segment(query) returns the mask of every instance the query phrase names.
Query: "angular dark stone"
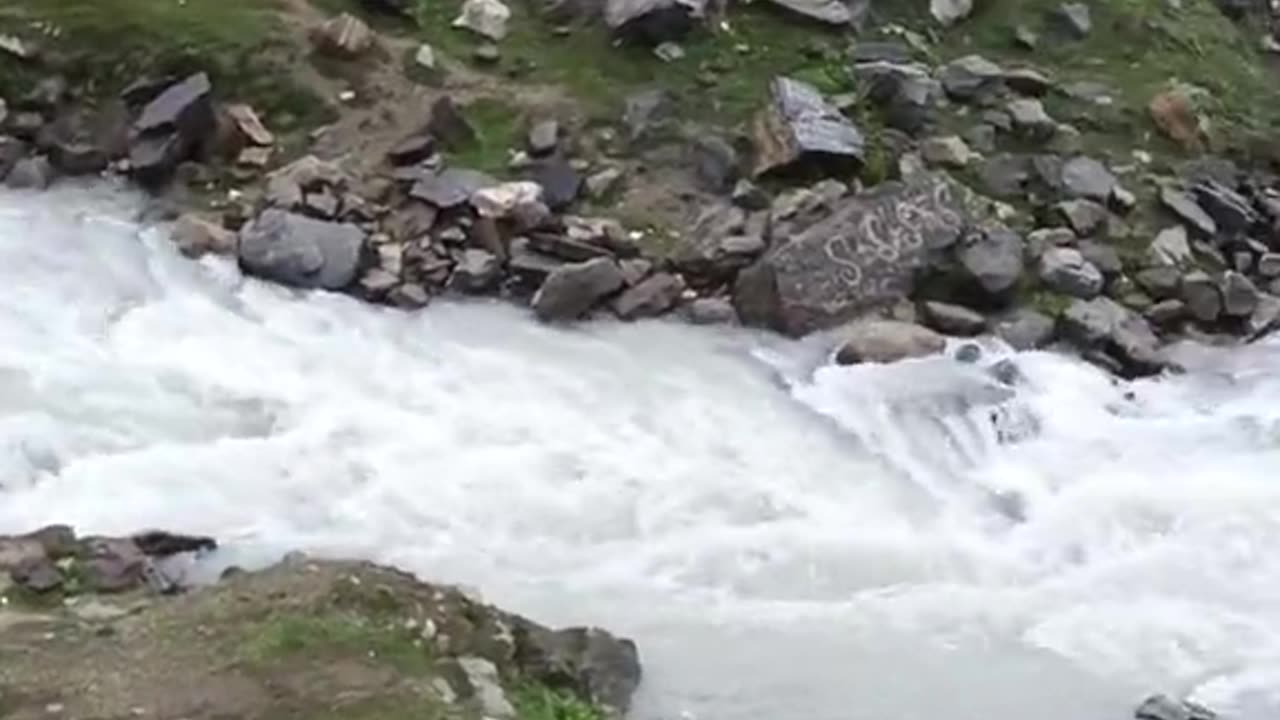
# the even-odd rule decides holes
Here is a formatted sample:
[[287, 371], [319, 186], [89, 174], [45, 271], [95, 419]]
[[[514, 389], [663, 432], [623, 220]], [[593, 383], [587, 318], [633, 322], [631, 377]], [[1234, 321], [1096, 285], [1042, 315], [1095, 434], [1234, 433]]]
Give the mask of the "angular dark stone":
[[1174, 188], [1167, 186], [1161, 189], [1160, 196], [1161, 205], [1172, 212], [1190, 228], [1203, 237], [1212, 237], [1218, 233], [1217, 222], [1199, 206], [1191, 196]]
[[827, 102], [819, 91], [809, 84], [788, 78], [775, 78], [771, 84], [770, 103], [755, 119], [752, 133], [756, 148], [756, 162], [753, 173], [757, 176], [787, 173], [810, 173], [831, 174], [858, 170], [864, 159], [865, 144], [861, 133], [845, 116]]
[[414, 165], [431, 157], [435, 152], [435, 139], [432, 135], [424, 133], [409, 136], [399, 142], [388, 151], [387, 156], [392, 165], [399, 166], [407, 166]]
[[543, 188], [543, 200], [548, 207], [555, 211], [562, 211], [576, 201], [581, 192], [583, 182], [581, 177], [564, 157], [553, 157], [536, 164], [530, 172], [530, 178]]
[[1262, 219], [1243, 196], [1230, 188], [1214, 180], [1206, 180], [1193, 185], [1192, 192], [1199, 205], [1215, 222], [1219, 231], [1229, 234], [1244, 233]]
[[1222, 312], [1223, 304], [1221, 293], [1217, 284], [1206, 273], [1199, 271], [1194, 271], [1182, 277], [1180, 285], [1180, 297], [1186, 304], [1192, 316], [1201, 322], [1210, 323], [1216, 321]]

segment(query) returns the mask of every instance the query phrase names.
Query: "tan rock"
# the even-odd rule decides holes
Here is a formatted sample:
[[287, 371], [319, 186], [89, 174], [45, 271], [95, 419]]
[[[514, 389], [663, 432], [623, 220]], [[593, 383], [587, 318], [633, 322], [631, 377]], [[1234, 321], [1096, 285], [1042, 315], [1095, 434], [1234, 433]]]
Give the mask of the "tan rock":
[[1191, 98], [1184, 92], [1175, 89], [1161, 92], [1150, 100], [1148, 109], [1154, 122], [1163, 134], [1186, 148], [1193, 149], [1199, 147], [1201, 142], [1200, 121]]
[[265, 146], [273, 145], [275, 141], [274, 135], [268, 130], [252, 107], [246, 104], [231, 104], [224, 109], [239, 131], [246, 139], [250, 145]]

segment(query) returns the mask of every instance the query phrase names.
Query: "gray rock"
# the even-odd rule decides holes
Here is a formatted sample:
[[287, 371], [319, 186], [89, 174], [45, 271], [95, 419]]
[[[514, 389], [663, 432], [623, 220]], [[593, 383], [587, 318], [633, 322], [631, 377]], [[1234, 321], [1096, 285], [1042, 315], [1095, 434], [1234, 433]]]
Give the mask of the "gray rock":
[[497, 667], [490, 661], [481, 657], [467, 656], [447, 659], [439, 665], [442, 674], [458, 697], [475, 702], [482, 717], [488, 717], [494, 720], [515, 720], [518, 713], [507, 697], [501, 683]]
[[1268, 279], [1280, 277], [1280, 253], [1268, 252], [1262, 254], [1259, 258], [1257, 264], [1258, 273], [1263, 277]]
[[1205, 273], [1201, 271], [1194, 271], [1183, 276], [1180, 283], [1180, 297], [1187, 305], [1191, 315], [1198, 321], [1209, 323], [1217, 320], [1222, 311], [1222, 298], [1218, 285]]
[[950, 26], [967, 17], [973, 12], [973, 0], [930, 0], [930, 11], [935, 20], [945, 26]]
[[972, 336], [980, 334], [986, 328], [986, 320], [980, 313], [962, 306], [948, 303], [933, 301], [927, 301], [920, 304], [920, 311], [925, 323], [930, 327], [945, 334], [957, 336]]
[[1050, 92], [1053, 88], [1053, 82], [1043, 74], [1031, 68], [1016, 68], [1006, 72], [1004, 77], [1005, 83], [1013, 92], [1034, 96], [1042, 96]]
[[1180, 270], [1176, 267], [1167, 265], [1143, 269], [1136, 274], [1135, 279], [1138, 285], [1154, 297], [1158, 299], [1167, 299], [1176, 297], [1179, 293], [1181, 278]]
[[923, 268], [930, 252], [941, 250], [954, 244], [968, 223], [964, 190], [944, 177], [925, 175], [906, 184], [887, 182], [865, 194], [841, 198], [834, 212], [794, 235], [779, 235], [782, 241], [751, 267], [740, 273], [734, 291], [734, 304], [745, 324], [769, 326], [795, 336], [840, 323], [865, 309], [907, 296], [917, 271]]
[[560, 267], [551, 272], [532, 299], [532, 306], [537, 317], [544, 321], [570, 321], [581, 317], [598, 302], [622, 288], [624, 284], [624, 278], [614, 259], [601, 257]]
[[482, 293], [491, 290], [500, 278], [502, 269], [499, 258], [492, 253], [481, 249], [467, 248], [460, 254], [448, 284], [451, 288], [468, 293]]
[[453, 27], [466, 29], [492, 41], [497, 42], [505, 38], [508, 32], [508, 22], [511, 16], [511, 10], [500, 0], [465, 0], [456, 19], [452, 23]]
[[1109, 213], [1104, 206], [1091, 200], [1080, 199], [1065, 201], [1057, 204], [1054, 209], [1071, 227], [1076, 234], [1082, 237], [1092, 236], [1105, 226], [1109, 217]]
[[650, 45], [655, 45], [680, 39], [693, 27], [695, 20], [703, 15], [704, 5], [703, 0], [606, 0], [604, 7], [604, 18], [607, 25], [615, 34], [626, 39]]
[[556, 150], [559, 140], [559, 123], [553, 119], [545, 119], [534, 124], [528, 131], [526, 142], [530, 154], [536, 157], [548, 155]]
[[278, 209], [267, 209], [241, 230], [238, 253], [241, 266], [249, 273], [289, 285], [306, 288], [342, 289], [354, 280], [365, 235], [361, 229], [351, 224], [321, 221]]
[[1077, 156], [1066, 162], [1062, 169], [1062, 184], [1066, 192], [1073, 197], [1080, 197], [1106, 203], [1117, 183], [1115, 177], [1101, 162], [1086, 156]]
[[1013, 123], [1014, 128], [1023, 136], [1035, 140], [1042, 140], [1052, 137], [1057, 130], [1057, 123], [1045, 110], [1042, 102], [1033, 98], [1020, 98], [1010, 101], [1006, 107]]
[[928, 138], [922, 142], [920, 150], [923, 157], [930, 165], [954, 169], [965, 168], [974, 158], [974, 154], [963, 140], [957, 136], [945, 136]]
[[457, 207], [467, 203], [473, 194], [478, 190], [499, 184], [493, 178], [477, 171], [458, 168], [449, 168], [442, 171], [426, 173], [411, 187], [409, 196], [424, 201], [439, 209], [448, 209]]
[[1029, 308], [1019, 308], [995, 321], [992, 329], [995, 335], [1007, 343], [1016, 350], [1023, 351], [1037, 349], [1045, 346], [1052, 340], [1055, 328], [1054, 319]]
[[1179, 225], [1167, 228], [1159, 232], [1148, 248], [1147, 258], [1149, 263], [1158, 266], [1185, 267], [1193, 263], [1194, 257], [1188, 239], [1187, 231], [1184, 226]]
[[1212, 237], [1217, 234], [1218, 229], [1215, 220], [1199, 206], [1191, 196], [1172, 187], [1166, 186], [1161, 189], [1160, 196], [1160, 203], [1181, 220], [1192, 230], [1202, 237]]
[[426, 160], [434, 155], [436, 151], [435, 144], [435, 139], [432, 135], [425, 133], [418, 133], [405, 138], [392, 147], [387, 154], [388, 159], [394, 166], [411, 166]]
[[1040, 278], [1052, 290], [1077, 298], [1089, 299], [1099, 294], [1102, 290], [1104, 279], [1100, 270], [1086, 260], [1078, 250], [1071, 248], [1055, 247], [1047, 250], [1041, 258], [1040, 265]]
[[117, 538], [89, 538], [85, 540], [86, 558], [83, 563], [84, 583], [87, 589], [92, 592], [107, 593], [125, 592], [142, 586], [145, 581], [145, 573], [148, 565], [147, 558], [132, 540]]
[[344, 59], [355, 59], [366, 53], [374, 46], [374, 33], [364, 21], [350, 13], [342, 13], [324, 23], [313, 37], [318, 50], [334, 57]]
[[1280, 321], [1280, 297], [1265, 293], [1260, 295], [1257, 306], [1246, 322], [1245, 327], [1247, 338], [1253, 340], [1275, 329]]
[[855, 21], [855, 14], [853, 5], [843, 0], [769, 0], [774, 4], [782, 8], [811, 19], [835, 26], [848, 26]]
[[529, 173], [529, 177], [543, 188], [543, 200], [548, 207], [555, 211], [562, 211], [574, 203], [581, 193], [583, 185], [582, 178], [566, 158], [556, 156], [538, 162]]
[[1003, 84], [1004, 72], [1002, 68], [987, 59], [977, 55], [969, 55], [953, 61], [942, 68], [939, 75], [943, 88], [949, 96], [961, 101], [973, 100], [979, 96], [998, 90]]
[[674, 307], [686, 287], [683, 279], [678, 275], [660, 272], [641, 281], [623, 292], [613, 303], [613, 309], [620, 318], [627, 320], [645, 317], [654, 317], [662, 314]]
[[1032, 174], [1030, 163], [1026, 156], [1003, 154], [991, 157], [984, 162], [979, 171], [983, 187], [989, 195], [1003, 199], [1019, 198], [1024, 195]]
[[553, 632], [540, 630], [529, 633], [521, 644], [522, 668], [527, 676], [552, 686], [564, 687], [589, 702], [606, 708], [608, 717], [624, 717], [631, 698], [640, 683], [641, 669], [635, 644], [629, 640], [617, 638], [598, 628], [570, 628]]
[[238, 238], [235, 233], [217, 224], [204, 219], [192, 213], [186, 213], [180, 217], [174, 225], [171, 238], [182, 254], [188, 257], [198, 257], [210, 253], [218, 255], [234, 255], [237, 251]]
[[714, 283], [729, 279], [734, 272], [752, 263], [768, 247], [764, 238], [765, 222], [764, 214], [750, 215], [738, 207], [725, 205], [711, 205], [704, 210], [689, 232], [685, 233], [673, 254], [674, 263], [682, 272], [709, 279]]
[[1061, 326], [1064, 336], [1086, 352], [1102, 352], [1118, 363], [1120, 371], [1129, 376], [1139, 376], [1160, 372], [1168, 365], [1159, 352], [1159, 339], [1140, 315], [1106, 297], [1097, 297], [1090, 300], [1075, 300], [1063, 314]]
[[598, 200], [607, 197], [620, 187], [625, 177], [625, 171], [620, 167], [608, 167], [592, 174], [585, 179], [583, 187], [587, 196]]
[[1135, 720], [1216, 720], [1217, 716], [1214, 712], [1197, 704], [1186, 701], [1181, 701], [1162, 695], [1156, 695], [1145, 700], [1135, 711]]
[[1153, 324], [1160, 326], [1169, 326], [1181, 320], [1187, 316], [1187, 308], [1185, 303], [1176, 299], [1168, 299], [1152, 304], [1144, 313], [1144, 317]]
[[211, 97], [212, 88], [207, 75], [199, 73], [168, 87], [146, 105], [132, 127], [129, 151], [130, 166], [135, 177], [143, 184], [156, 185], [168, 180], [178, 164], [190, 158], [213, 133], [217, 123]]
[[854, 68], [859, 83], [865, 86], [868, 99], [882, 107], [888, 124], [895, 129], [914, 135], [928, 125], [933, 115], [934, 107], [943, 95], [941, 84], [933, 78], [928, 67], [918, 63], [879, 61], [858, 62]]
[[1110, 245], [1094, 240], [1081, 240], [1076, 246], [1085, 260], [1092, 264], [1106, 276], [1115, 276], [1121, 273], [1123, 269], [1122, 259], [1116, 249]]
[[446, 147], [458, 149], [476, 141], [478, 135], [474, 127], [466, 118], [463, 112], [450, 95], [443, 95], [432, 104], [426, 129], [429, 134]]
[[841, 365], [849, 365], [867, 362], [874, 363], [890, 363], [905, 359], [937, 354], [945, 349], [945, 338], [932, 330], [922, 326], [904, 322], [887, 320], [863, 320], [851, 324], [842, 334], [844, 338], [836, 354], [836, 362]]
[[737, 316], [732, 303], [728, 298], [718, 297], [698, 298], [684, 306], [681, 313], [686, 320], [693, 324], [704, 325], [731, 324], [736, 321]]
[[701, 134], [692, 141], [691, 156], [697, 177], [703, 188], [712, 193], [719, 194], [729, 192], [739, 177], [740, 163], [737, 151], [729, 141], [717, 134]]
[[982, 123], [969, 128], [964, 134], [964, 139], [973, 149], [980, 153], [991, 153], [995, 151], [997, 146], [997, 130], [992, 124]]
[[1024, 241], [1018, 234], [1007, 228], [995, 226], [977, 230], [968, 234], [959, 245], [957, 257], [964, 274], [988, 295], [1001, 297], [1013, 289], [1022, 275], [1024, 267]]
[[1222, 281], [1222, 310], [1225, 315], [1232, 317], [1246, 317], [1252, 314], [1257, 307], [1260, 295], [1259, 290], [1249, 278], [1241, 273], [1233, 271], [1227, 271], [1224, 275]]
[[533, 247], [529, 239], [524, 237], [516, 237], [511, 242], [509, 250], [508, 270], [516, 281], [519, 289], [526, 294], [531, 294], [539, 288], [553, 271], [566, 265], [562, 259], [540, 252]]
[[35, 156], [21, 159], [16, 162], [5, 178], [6, 187], [17, 189], [33, 189], [42, 190], [48, 188], [53, 180], [55, 171], [48, 159], [43, 156]]
[[44, 594], [59, 589], [63, 584], [64, 580], [56, 564], [48, 557], [41, 556], [28, 559], [19, 563], [10, 570], [9, 574], [12, 581], [21, 588], [36, 594]]
[[1082, 2], [1062, 3], [1051, 15], [1057, 27], [1076, 39], [1083, 39], [1087, 37], [1092, 29], [1091, 11], [1088, 5]]
[[[767, 209], [771, 203], [768, 193], [751, 181], [742, 178], [735, 185], [731, 194], [731, 201], [737, 206], [746, 210], [754, 211]], [[1280, 260], [1280, 254], [1276, 257]]]
[[856, 169], [863, 163], [865, 146], [862, 134], [844, 115], [826, 101], [816, 88], [801, 81], [780, 77], [773, 80], [770, 87], [770, 102], [754, 120], [752, 134], [756, 149], [756, 162], [753, 173], [757, 177], [769, 174], [815, 170], [827, 174]]
[[1232, 189], [1214, 180], [1205, 179], [1193, 186], [1192, 192], [1200, 207], [1213, 218], [1219, 231], [1229, 234], [1243, 233], [1262, 219], [1245, 198]]

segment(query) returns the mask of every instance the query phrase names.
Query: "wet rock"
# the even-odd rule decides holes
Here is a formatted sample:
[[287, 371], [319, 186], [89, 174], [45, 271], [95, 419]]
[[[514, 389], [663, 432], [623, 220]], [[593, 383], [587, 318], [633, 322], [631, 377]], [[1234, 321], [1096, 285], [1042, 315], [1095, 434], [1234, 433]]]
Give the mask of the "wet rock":
[[944, 26], [950, 26], [966, 18], [973, 12], [973, 0], [930, 0], [930, 11], [934, 19]]
[[560, 157], [553, 157], [536, 163], [530, 173], [531, 179], [541, 187], [543, 192], [543, 200], [552, 210], [561, 211], [571, 205], [580, 195], [582, 188], [582, 178], [566, 158]]
[[408, 310], [419, 309], [427, 306], [430, 301], [430, 296], [425, 288], [419, 283], [402, 283], [391, 290], [387, 297], [388, 301], [397, 307]]
[[599, 628], [571, 628], [554, 632], [538, 629], [528, 632], [516, 659], [528, 676], [555, 687], [567, 687], [588, 701], [606, 707], [613, 717], [623, 717], [629, 708], [631, 699], [641, 680], [641, 668], [635, 644], [629, 640], [616, 637]]
[[977, 153], [992, 153], [996, 150], [997, 144], [996, 128], [992, 124], [982, 123], [972, 127], [965, 132], [964, 139]]
[[925, 323], [930, 327], [945, 334], [957, 336], [972, 336], [980, 334], [985, 328], [986, 324], [985, 318], [978, 312], [959, 305], [935, 301], [927, 301], [920, 304], [921, 315]]
[[146, 556], [163, 558], [181, 554], [209, 552], [217, 549], [218, 543], [213, 537], [181, 534], [160, 530], [151, 530], [135, 534], [129, 538], [140, 551]]
[[1148, 248], [1147, 259], [1151, 264], [1159, 266], [1185, 267], [1193, 264], [1194, 258], [1189, 242], [1186, 229], [1182, 226], [1173, 226], [1159, 232]]
[[1087, 353], [1093, 351], [1104, 353], [1117, 363], [1117, 369], [1127, 376], [1141, 376], [1159, 372], [1167, 366], [1159, 351], [1159, 340], [1144, 319], [1136, 313], [1106, 297], [1097, 297], [1090, 300], [1076, 300], [1068, 307], [1061, 320], [1063, 334]]
[[182, 254], [188, 257], [199, 257], [206, 254], [227, 255], [235, 255], [238, 247], [238, 238], [236, 234], [216, 223], [211, 222], [191, 213], [187, 213], [180, 217], [174, 226], [171, 238]]
[[240, 264], [247, 272], [289, 285], [306, 288], [340, 289], [350, 284], [355, 278], [361, 248], [365, 239], [364, 232], [354, 225], [322, 221], [279, 209], [267, 209], [241, 230], [239, 248]]
[[1201, 237], [1212, 237], [1218, 233], [1217, 222], [1200, 207], [1192, 197], [1187, 194], [1172, 187], [1166, 186], [1161, 189], [1159, 198], [1162, 206], [1170, 211]]
[[465, 29], [496, 42], [505, 38], [508, 31], [508, 22], [511, 16], [511, 10], [500, 0], [466, 0], [463, 4], [459, 15], [452, 23], [452, 27]]
[[144, 184], [153, 185], [168, 180], [178, 164], [190, 158], [212, 134], [216, 126], [216, 118], [211, 99], [212, 88], [207, 75], [199, 73], [168, 87], [144, 107], [132, 126], [129, 153], [130, 165], [135, 177]]
[[1135, 720], [1217, 720], [1217, 714], [1204, 707], [1188, 701], [1179, 701], [1164, 695], [1156, 695], [1145, 700], [1135, 711]]
[[840, 365], [850, 365], [864, 363], [889, 363], [941, 353], [945, 348], [945, 337], [923, 326], [905, 322], [885, 320], [863, 320], [852, 324], [842, 332], [843, 340], [836, 354], [836, 362]]
[[656, 273], [623, 292], [613, 303], [613, 309], [620, 318], [628, 320], [645, 317], [653, 317], [663, 314], [676, 305], [686, 287], [682, 277], [669, 273]]
[[1245, 198], [1230, 188], [1214, 180], [1205, 180], [1198, 183], [1192, 188], [1192, 192], [1201, 208], [1214, 220], [1219, 231], [1230, 234], [1243, 233], [1262, 219]]
[[1106, 225], [1109, 215], [1105, 207], [1096, 202], [1088, 200], [1071, 200], [1059, 203], [1054, 206], [1055, 211], [1064, 219], [1076, 234], [1082, 237], [1090, 236], [1095, 234]]
[[27, 154], [27, 145], [16, 138], [8, 136], [0, 135], [0, 179], [6, 177], [12, 169]]
[[1206, 273], [1199, 271], [1194, 271], [1183, 276], [1180, 283], [1180, 297], [1186, 303], [1191, 315], [1196, 319], [1205, 323], [1210, 323], [1216, 321], [1222, 312], [1222, 298], [1218, 285]]
[[1016, 131], [1022, 136], [1035, 140], [1043, 140], [1052, 137], [1057, 130], [1057, 123], [1045, 110], [1041, 101], [1033, 98], [1020, 98], [1012, 101], [1006, 106]]
[[574, 320], [582, 316], [598, 302], [622, 288], [624, 284], [624, 278], [615, 261], [609, 258], [599, 257], [584, 262], [565, 265], [552, 271], [532, 299], [532, 306], [538, 318], [544, 321], [565, 321]]
[[475, 128], [468, 122], [463, 113], [450, 95], [444, 95], [435, 101], [432, 105], [426, 131], [447, 147], [458, 148], [473, 142], [478, 138]]
[[374, 41], [374, 33], [363, 20], [349, 13], [343, 13], [324, 23], [318, 30], [315, 37], [316, 48], [321, 52], [334, 57], [345, 59], [354, 59], [363, 55], [372, 48]]
[[1280, 298], [1270, 294], [1264, 293], [1259, 296], [1258, 305], [1245, 323], [1245, 331], [1248, 339], [1253, 340], [1275, 329], [1280, 322]]
[[439, 172], [426, 173], [410, 189], [409, 195], [441, 209], [455, 208], [469, 201], [472, 196], [480, 190], [498, 184], [494, 179], [480, 172], [461, 168], [449, 168]]
[[1061, 178], [1063, 188], [1070, 196], [1083, 198], [1104, 202], [1109, 199], [1116, 184], [1115, 176], [1099, 161], [1085, 156], [1078, 156], [1069, 160], [1063, 165]]
[[969, 101], [997, 90], [1003, 85], [1004, 70], [999, 66], [983, 57], [976, 55], [969, 55], [953, 61], [942, 68], [939, 75], [943, 88], [950, 97], [962, 101]]
[[820, 92], [809, 84], [788, 78], [774, 78], [770, 88], [770, 103], [755, 119], [752, 133], [757, 155], [754, 176], [778, 173], [814, 171], [829, 174], [858, 169], [864, 158], [864, 140], [857, 128], [842, 114], [825, 100]]
[[729, 324], [734, 322], [737, 316], [732, 303], [728, 298], [718, 297], [698, 298], [684, 306], [681, 313], [688, 322], [698, 325], [708, 325]]
[[1260, 295], [1259, 290], [1249, 278], [1241, 273], [1233, 271], [1227, 271], [1224, 275], [1222, 281], [1222, 310], [1225, 315], [1232, 317], [1246, 317], [1252, 314], [1257, 307]]
[[974, 154], [963, 140], [956, 136], [927, 138], [921, 145], [921, 154], [928, 163], [935, 166], [956, 169], [965, 167], [976, 158]]
[[1092, 21], [1090, 7], [1081, 1], [1061, 4], [1051, 15], [1056, 27], [1073, 38], [1082, 40], [1088, 36], [1092, 29]]
[[1055, 327], [1053, 319], [1039, 312], [1026, 308], [1019, 308], [993, 322], [992, 330], [995, 335], [1007, 343], [1015, 350], [1023, 351], [1041, 348], [1048, 344], [1053, 338]]
[[1101, 271], [1085, 259], [1079, 251], [1072, 248], [1056, 247], [1046, 251], [1040, 260], [1040, 277], [1047, 287], [1055, 291], [1074, 297], [1087, 299], [1098, 295], [1102, 290], [1104, 279]]
[[776, 328], [794, 336], [844, 321], [859, 311], [907, 296], [916, 273], [925, 266], [929, 252], [946, 249], [956, 242], [968, 222], [964, 191], [944, 177], [927, 175], [906, 183], [885, 183], [862, 195], [841, 198], [833, 213], [797, 233], [781, 236], [781, 242], [751, 267], [739, 274], [734, 293], [735, 306], [745, 323]]
[[55, 173], [53, 165], [43, 156], [34, 156], [19, 160], [15, 163], [5, 178], [5, 185], [10, 188], [19, 189], [33, 189], [42, 190], [47, 188], [52, 184]]
[[1024, 241], [1017, 233], [1005, 227], [990, 226], [976, 229], [965, 236], [958, 247], [957, 258], [963, 273], [987, 295], [1001, 297], [1013, 289], [1022, 275], [1024, 266]]
[[468, 293], [483, 293], [492, 289], [501, 277], [501, 264], [497, 256], [487, 250], [468, 248], [461, 253], [449, 282], [451, 288]]
[[606, 0], [604, 8], [605, 22], [615, 35], [633, 41], [653, 45], [681, 39], [694, 25], [696, 20], [702, 17], [704, 9], [704, 0]]

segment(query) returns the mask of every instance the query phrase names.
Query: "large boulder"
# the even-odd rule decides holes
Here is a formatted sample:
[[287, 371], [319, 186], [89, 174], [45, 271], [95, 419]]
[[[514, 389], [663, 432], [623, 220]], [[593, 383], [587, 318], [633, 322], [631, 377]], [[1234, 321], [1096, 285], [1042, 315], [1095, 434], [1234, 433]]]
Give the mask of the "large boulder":
[[214, 132], [217, 122], [211, 96], [212, 88], [207, 74], [198, 73], [168, 87], [148, 103], [134, 122], [130, 134], [129, 159], [133, 174], [141, 183], [152, 185], [167, 181], [178, 164], [190, 158]]
[[1097, 297], [1090, 300], [1075, 300], [1061, 317], [1061, 327], [1064, 336], [1086, 352], [1101, 352], [1116, 361], [1126, 376], [1143, 376], [1159, 372], [1168, 366], [1159, 351], [1159, 340], [1146, 321], [1135, 312], [1106, 297]]
[[306, 288], [341, 289], [355, 280], [361, 250], [366, 234], [356, 225], [323, 221], [279, 209], [272, 208], [264, 211], [241, 230], [238, 254], [240, 264], [247, 272], [284, 284]]
[[964, 190], [942, 176], [923, 175], [907, 183], [885, 183], [869, 193], [843, 198], [832, 214], [796, 234], [788, 236], [753, 265], [740, 273], [734, 288], [734, 304], [745, 323], [774, 328], [794, 336], [838, 324], [866, 309], [905, 297], [910, 291], [915, 273], [925, 266], [930, 252], [945, 249], [955, 243], [968, 224]]
[[853, 323], [843, 334], [844, 339], [836, 354], [836, 362], [842, 366], [862, 363], [888, 363], [940, 353], [945, 347], [945, 337], [928, 328], [911, 323], [888, 320], [865, 320]]
[[532, 299], [532, 306], [537, 317], [544, 321], [565, 321], [574, 320], [582, 316], [598, 302], [621, 289], [624, 284], [624, 277], [616, 262], [612, 258], [599, 257], [584, 262], [564, 265], [552, 271]]
[[706, 0], [605, 0], [604, 18], [607, 25], [615, 34], [626, 39], [654, 45], [679, 39], [685, 35], [703, 15]]
[[791, 78], [774, 78], [770, 88], [770, 103], [755, 119], [752, 132], [756, 148], [756, 161], [754, 172], [756, 176], [793, 172], [806, 173], [832, 174], [859, 169], [864, 159], [865, 142], [860, 131], [813, 86]]

